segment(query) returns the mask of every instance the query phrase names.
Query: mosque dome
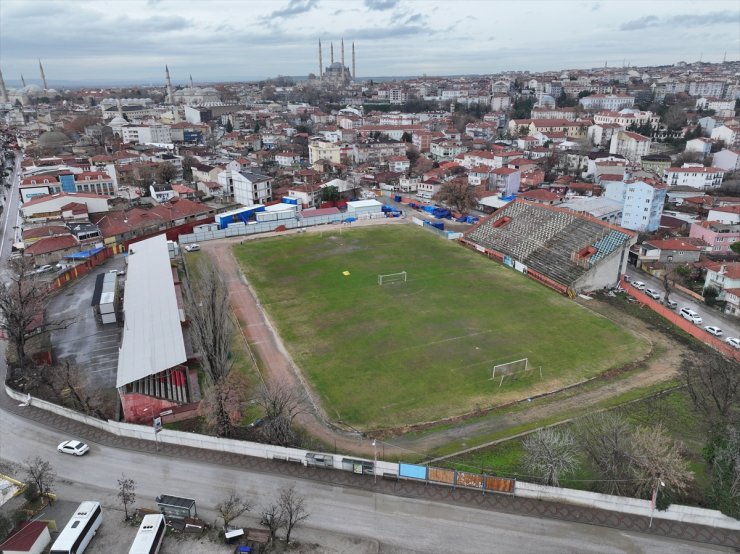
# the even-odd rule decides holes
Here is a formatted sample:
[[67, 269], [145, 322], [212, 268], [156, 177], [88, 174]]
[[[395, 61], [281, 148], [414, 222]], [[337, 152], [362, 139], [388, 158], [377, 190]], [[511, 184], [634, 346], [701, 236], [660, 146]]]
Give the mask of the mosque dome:
[[118, 115], [111, 120], [108, 125], [111, 127], [118, 127], [127, 125], [129, 122], [124, 118], [119, 115]]
[[72, 142], [68, 136], [59, 131], [49, 131], [42, 134], [41, 135], [38, 140], [38, 145], [42, 148], [58, 148], [67, 145]]
[[39, 85], [35, 84], [30, 84], [18, 90], [18, 93], [23, 94], [30, 96], [40, 96], [44, 94], [44, 90]]

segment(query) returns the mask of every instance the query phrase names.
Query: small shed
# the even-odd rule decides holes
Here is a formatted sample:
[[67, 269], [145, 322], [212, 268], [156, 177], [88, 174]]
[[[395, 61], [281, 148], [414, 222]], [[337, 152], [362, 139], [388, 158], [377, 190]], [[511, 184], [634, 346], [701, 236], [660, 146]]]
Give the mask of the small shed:
[[378, 214], [382, 213], [382, 203], [373, 199], [367, 199], [365, 200], [360, 200], [347, 202], [347, 213], [349, 216], [358, 217], [363, 215]]
[[43, 521], [32, 521], [20, 524], [0, 546], [0, 552], [7, 554], [40, 554], [44, 552], [51, 541], [51, 537], [48, 528], [47, 523]]

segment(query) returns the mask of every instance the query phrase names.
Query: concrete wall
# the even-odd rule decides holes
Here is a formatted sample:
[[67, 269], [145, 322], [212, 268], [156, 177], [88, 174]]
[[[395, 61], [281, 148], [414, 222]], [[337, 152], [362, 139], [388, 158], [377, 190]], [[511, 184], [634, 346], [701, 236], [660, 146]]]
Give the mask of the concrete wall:
[[[120, 422], [104, 421], [83, 415], [58, 405], [34, 398], [30, 403], [35, 407], [49, 411], [119, 436], [143, 440], [156, 441], [195, 448], [227, 452], [268, 459], [276, 459], [305, 464], [308, 451], [296, 449], [163, 429], [156, 437], [152, 427]], [[517, 481], [514, 491], [515, 496], [561, 502], [612, 511], [646, 516], [650, 515], [650, 501], [561, 488], [551, 487]], [[664, 519], [740, 531], [740, 521], [725, 516], [717, 511], [672, 504], [667, 511], [654, 511], [653, 518]], [[375, 476], [399, 476], [399, 467], [397, 463], [379, 460], [374, 465]], [[15, 391], [6, 385], [5, 389], [9, 397], [25, 403], [29, 397]], [[324, 456], [333, 456], [334, 469], [342, 469], [343, 454], [324, 454]], [[356, 460], [373, 461], [353, 456], [345, 456]]]

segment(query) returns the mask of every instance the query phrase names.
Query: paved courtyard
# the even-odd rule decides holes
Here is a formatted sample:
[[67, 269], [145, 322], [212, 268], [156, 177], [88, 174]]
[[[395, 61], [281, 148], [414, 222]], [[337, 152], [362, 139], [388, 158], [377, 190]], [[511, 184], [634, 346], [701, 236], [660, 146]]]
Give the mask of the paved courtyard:
[[[68, 361], [79, 366], [88, 377], [90, 386], [104, 388], [114, 388], [116, 383], [116, 375], [121, 329], [117, 324], [101, 324], [96, 319], [91, 305], [97, 275], [112, 270], [124, 269], [125, 261], [121, 254], [108, 260], [103, 264], [64, 288], [51, 301], [47, 307], [47, 318], [56, 320], [63, 319], [70, 319], [74, 322], [68, 327], [51, 333], [51, 340], [55, 361]], [[119, 277], [119, 285], [123, 286], [123, 277]]]

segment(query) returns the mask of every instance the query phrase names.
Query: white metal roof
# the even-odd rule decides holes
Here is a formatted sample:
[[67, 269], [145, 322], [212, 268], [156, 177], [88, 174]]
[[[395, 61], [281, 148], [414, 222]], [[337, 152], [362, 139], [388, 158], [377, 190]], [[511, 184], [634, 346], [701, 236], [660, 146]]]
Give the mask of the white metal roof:
[[117, 379], [117, 387], [121, 387], [144, 377], [155, 374], [182, 363], [187, 359], [168, 251], [166, 236], [162, 234], [130, 245], [123, 306], [124, 310], [124, 325], [122, 343], [119, 352]]
[[347, 202], [347, 205], [352, 207], [356, 209], [356, 208], [377, 207], [382, 206], [382, 203], [378, 201], [373, 199], [367, 200], [360, 200]]

